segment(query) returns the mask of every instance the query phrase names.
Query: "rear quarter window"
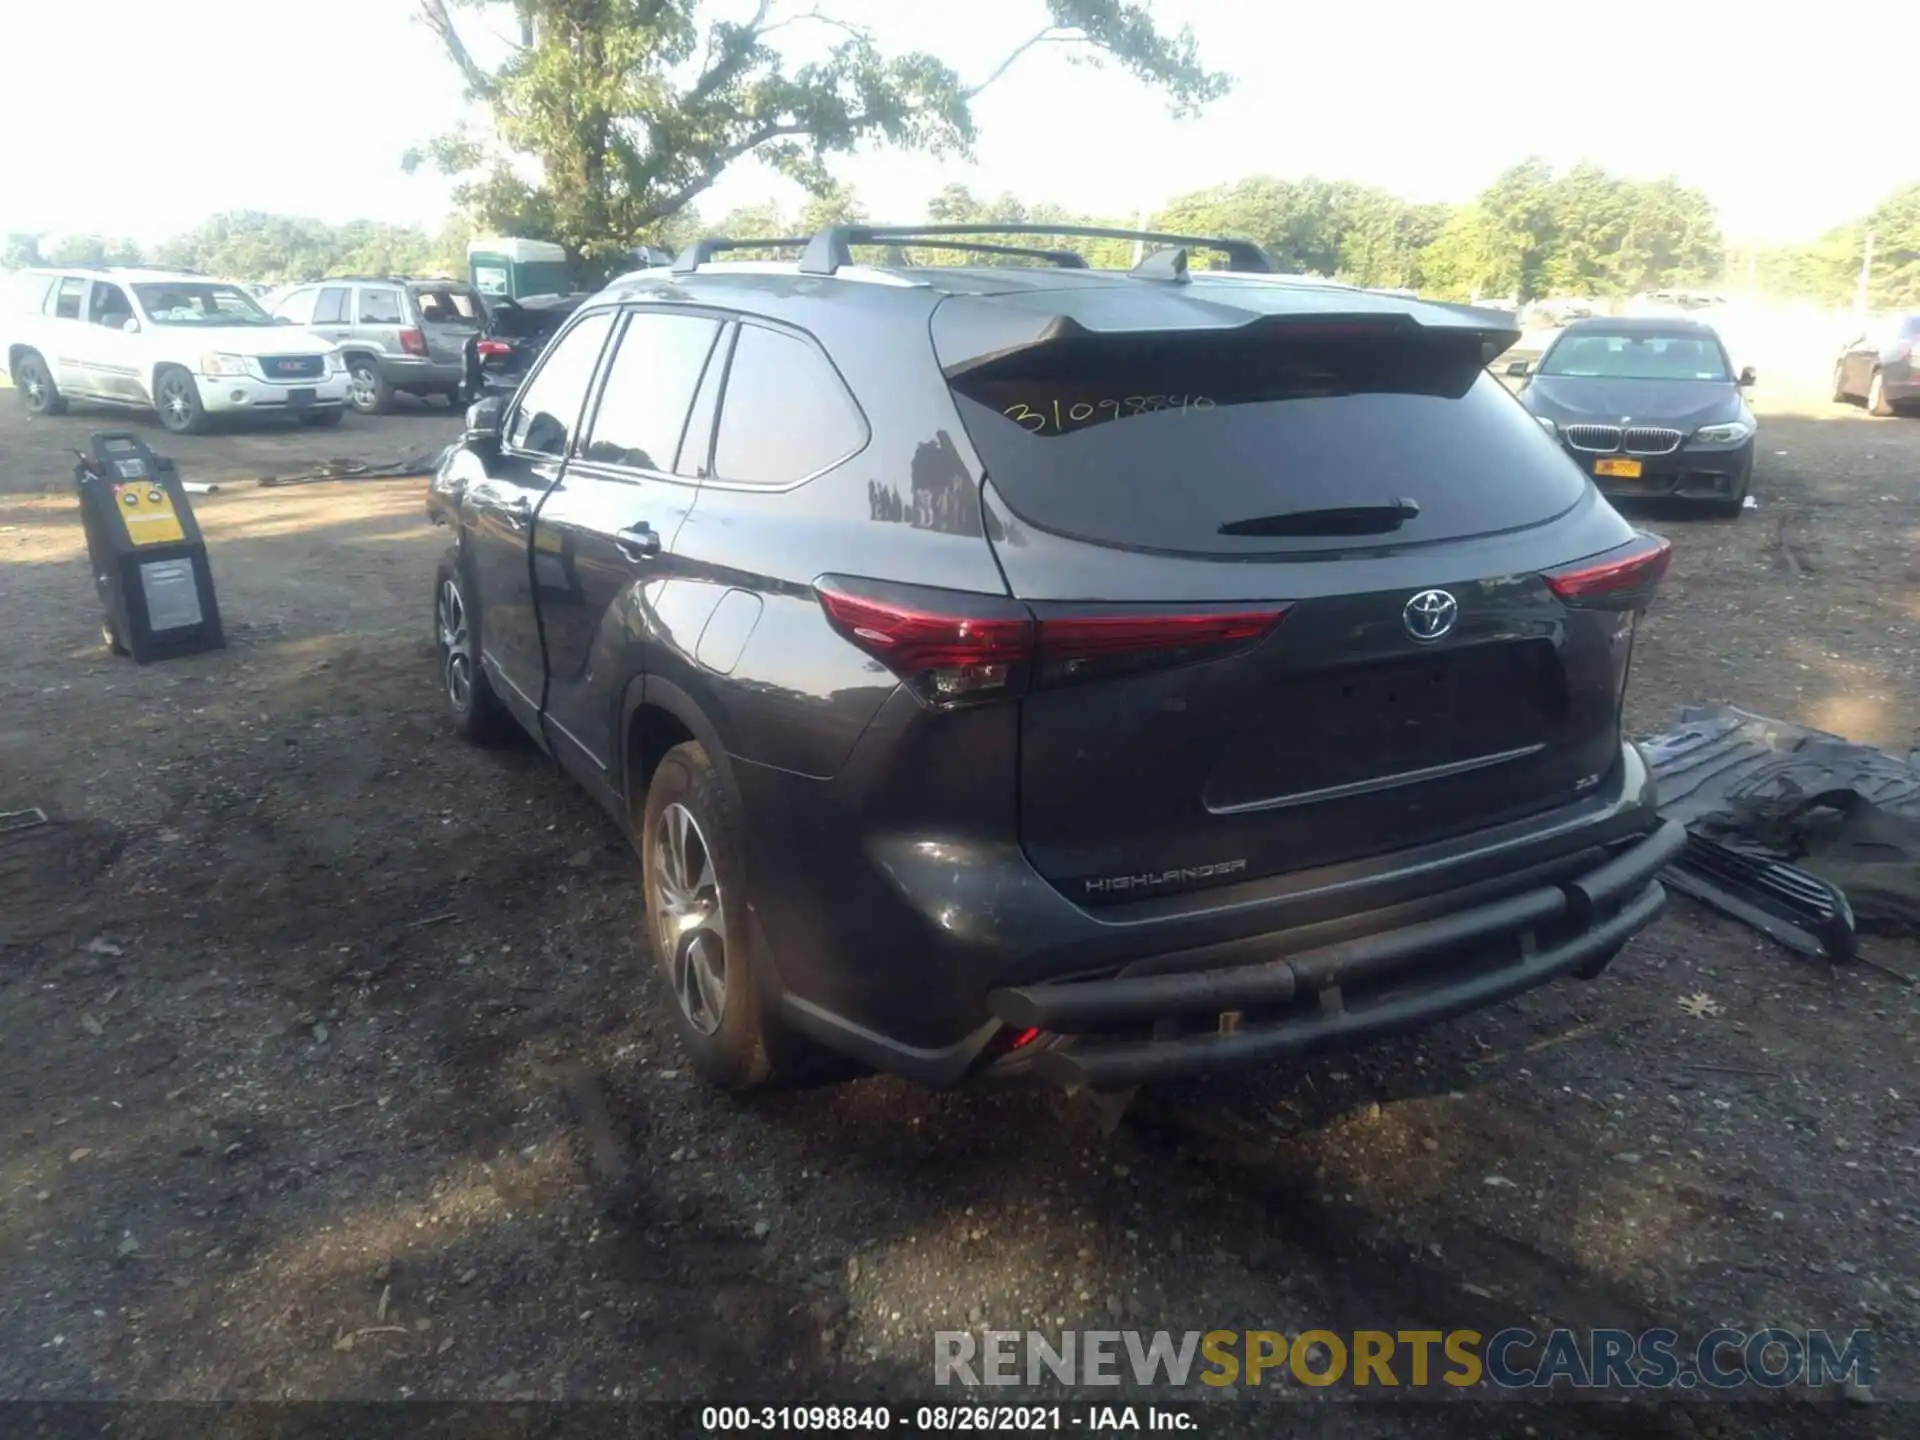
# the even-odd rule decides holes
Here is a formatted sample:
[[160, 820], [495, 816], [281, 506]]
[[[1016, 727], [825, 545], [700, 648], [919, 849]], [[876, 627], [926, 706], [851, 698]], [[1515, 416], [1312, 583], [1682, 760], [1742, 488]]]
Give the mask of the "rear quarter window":
[[803, 481], [851, 457], [864, 447], [868, 436], [865, 420], [834, 367], [818, 349], [798, 336], [749, 323], [740, 326], [726, 380], [712, 469], [717, 479], [743, 484], [785, 486]]
[[[1100, 336], [1047, 343], [979, 368], [952, 382], [963, 421], [1001, 497], [1025, 521], [1060, 534], [1132, 548], [1226, 556], [1438, 541], [1538, 524], [1575, 504], [1588, 482], [1485, 366], [1477, 343], [1396, 333], [1391, 336], [1293, 342], [1271, 336], [1220, 338], [1208, 335]], [[1366, 538], [1234, 535], [1222, 528], [1297, 511], [1384, 506], [1412, 499], [1419, 513], [1390, 533]]]

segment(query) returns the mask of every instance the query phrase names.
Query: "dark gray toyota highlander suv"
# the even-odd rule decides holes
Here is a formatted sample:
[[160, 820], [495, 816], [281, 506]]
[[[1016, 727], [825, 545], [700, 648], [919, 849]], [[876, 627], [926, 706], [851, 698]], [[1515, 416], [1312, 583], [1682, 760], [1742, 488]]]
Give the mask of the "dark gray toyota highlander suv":
[[[1011, 244], [1005, 227], [836, 228], [798, 241], [799, 261], [714, 262], [750, 242], [700, 241], [674, 265], [621, 278], [579, 308], [511, 401], [482, 401], [430, 487], [430, 511], [456, 534], [439, 572], [435, 608], [443, 687], [457, 726], [476, 740], [518, 725], [619, 818], [641, 857], [649, 944], [685, 1047], [704, 1075], [735, 1088], [816, 1070], [823, 1053], [938, 1084], [1021, 1071], [1100, 1091], [1353, 1044], [1488, 1005], [1560, 976], [1594, 977], [1665, 903], [1656, 875], [1684, 838], [1655, 815], [1649, 770], [1620, 727], [1634, 628], [1670, 558], [1666, 541], [1631, 528], [1485, 367], [1515, 339], [1508, 316], [1277, 276], [1251, 243], [1155, 235], [1134, 271], [1092, 271], [1075, 253]], [[1188, 251], [1223, 251], [1231, 270], [1188, 270]], [[901, 246], [974, 264], [909, 265]]]

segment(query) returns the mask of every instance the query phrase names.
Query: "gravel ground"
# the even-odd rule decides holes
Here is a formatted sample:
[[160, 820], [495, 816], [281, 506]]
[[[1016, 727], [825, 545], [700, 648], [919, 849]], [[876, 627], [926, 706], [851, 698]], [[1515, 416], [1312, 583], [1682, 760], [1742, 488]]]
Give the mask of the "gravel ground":
[[[926, 1395], [936, 1328], [1498, 1329], [1508, 1324], [1871, 1328], [1881, 1375], [1876, 1403], [1559, 1407], [1550, 1434], [1908, 1434], [1920, 1280], [1920, 1119], [1915, 991], [1863, 966], [1831, 974], [1681, 900], [1594, 985], [1565, 984], [1408, 1040], [1295, 1067], [1146, 1093], [1111, 1135], [1080, 1106], [1029, 1088], [931, 1094], [885, 1078], [742, 1103], [711, 1094], [683, 1067], [636, 952], [641, 891], [625, 844], [588, 799], [527, 750], [479, 753], [452, 742], [438, 716], [427, 627], [431, 568], [444, 540], [424, 523], [417, 481], [230, 490], [201, 502], [231, 639], [226, 652], [139, 670], [103, 655], [72, 502], [59, 496], [0, 499], [0, 810], [42, 805], [55, 823], [0, 841], [0, 1397], [603, 1397], [880, 1399]], [[1678, 557], [1638, 652], [1631, 720], [1645, 730], [1686, 701], [1722, 699], [1902, 749], [1919, 742], [1920, 424], [1782, 403], [1767, 418], [1756, 510], [1737, 523], [1651, 515]], [[1519, 1406], [1314, 1404], [1326, 1435], [1521, 1434]], [[0, 403], [0, 446], [16, 492], [59, 480], [93, 417], [29, 425]], [[190, 478], [257, 472], [262, 434], [168, 446]], [[396, 451], [436, 423], [419, 415], [367, 429]], [[1920, 945], [1874, 941], [1875, 959], [1920, 974]], [[1283, 1383], [1283, 1398], [1352, 1398]]]

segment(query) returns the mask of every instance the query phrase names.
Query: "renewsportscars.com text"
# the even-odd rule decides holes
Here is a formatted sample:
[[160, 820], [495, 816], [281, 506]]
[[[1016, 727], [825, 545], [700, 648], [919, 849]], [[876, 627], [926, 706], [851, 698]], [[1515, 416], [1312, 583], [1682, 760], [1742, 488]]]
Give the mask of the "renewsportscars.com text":
[[1502, 1330], [1489, 1336], [1473, 1330], [1331, 1331], [1168, 1331], [935, 1332], [934, 1379], [942, 1387], [1031, 1386], [1052, 1382], [1084, 1386], [1255, 1386], [1287, 1380], [1298, 1385], [1379, 1388], [1465, 1387], [1725, 1390], [1873, 1383], [1872, 1335], [1859, 1329], [1836, 1336], [1823, 1329], [1769, 1327], [1753, 1331], [1719, 1329], [1689, 1340], [1675, 1330]]

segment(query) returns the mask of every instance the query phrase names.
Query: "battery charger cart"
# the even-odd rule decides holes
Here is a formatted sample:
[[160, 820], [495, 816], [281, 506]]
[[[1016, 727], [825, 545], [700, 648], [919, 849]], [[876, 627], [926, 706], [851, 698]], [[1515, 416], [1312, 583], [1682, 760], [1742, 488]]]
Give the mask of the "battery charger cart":
[[225, 643], [205, 544], [173, 462], [154, 453], [137, 434], [95, 431], [75, 471], [91, 567], [104, 609], [103, 638], [114, 652], [128, 654], [138, 663], [224, 648]]

